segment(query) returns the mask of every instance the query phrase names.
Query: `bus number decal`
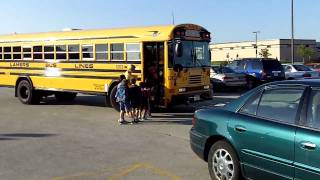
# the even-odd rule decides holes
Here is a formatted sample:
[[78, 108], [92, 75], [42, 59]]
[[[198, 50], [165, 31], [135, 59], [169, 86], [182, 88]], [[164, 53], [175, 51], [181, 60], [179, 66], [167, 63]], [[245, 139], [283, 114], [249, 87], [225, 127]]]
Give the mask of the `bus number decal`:
[[29, 64], [30, 63], [24, 62], [12, 62], [11, 64], [10, 62], [10, 67], [30, 67]]
[[93, 69], [94, 67], [94, 65], [92, 64], [75, 64], [75, 69]]
[[116, 65], [116, 69], [124, 69], [124, 66], [122, 65]]
[[99, 91], [104, 91], [105, 87], [103, 84], [93, 84], [94, 88], [94, 90]]

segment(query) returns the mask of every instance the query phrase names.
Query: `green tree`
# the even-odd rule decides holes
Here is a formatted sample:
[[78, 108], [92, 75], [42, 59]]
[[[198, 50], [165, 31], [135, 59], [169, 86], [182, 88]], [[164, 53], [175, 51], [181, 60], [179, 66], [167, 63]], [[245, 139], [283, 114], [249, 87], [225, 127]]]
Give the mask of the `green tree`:
[[271, 54], [269, 53], [269, 49], [265, 48], [266, 49], [261, 49], [260, 53], [258, 54], [262, 57], [265, 58], [267, 58], [273, 54]]
[[309, 48], [303, 45], [301, 45], [298, 47], [297, 54], [303, 58], [303, 62], [305, 63], [306, 58], [309, 58], [309, 62], [311, 58], [311, 57], [315, 55], [315, 50], [311, 48]]

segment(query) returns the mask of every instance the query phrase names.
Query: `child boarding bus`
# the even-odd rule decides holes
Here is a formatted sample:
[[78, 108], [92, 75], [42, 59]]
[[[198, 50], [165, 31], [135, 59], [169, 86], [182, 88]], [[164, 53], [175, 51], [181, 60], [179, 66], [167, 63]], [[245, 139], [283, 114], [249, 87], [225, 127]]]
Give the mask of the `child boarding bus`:
[[209, 49], [210, 33], [202, 27], [192, 24], [143, 27], [113, 29], [89, 30], [65, 30], [61, 32], [56, 32], [25, 34], [0, 35], [0, 86], [15, 87], [15, 95], [23, 104], [37, 104], [45, 97], [53, 95], [60, 101], [72, 101], [78, 93], [82, 93], [98, 95], [105, 95], [108, 103], [116, 108], [117, 104], [114, 97], [119, 77], [127, 71], [128, 67], [135, 66], [133, 74], [139, 82], [144, 81], [150, 81], [155, 91], [155, 97], [154, 105], [162, 107], [168, 107], [179, 102], [185, 102], [191, 99], [198, 100], [209, 95], [210, 83], [210, 54]]

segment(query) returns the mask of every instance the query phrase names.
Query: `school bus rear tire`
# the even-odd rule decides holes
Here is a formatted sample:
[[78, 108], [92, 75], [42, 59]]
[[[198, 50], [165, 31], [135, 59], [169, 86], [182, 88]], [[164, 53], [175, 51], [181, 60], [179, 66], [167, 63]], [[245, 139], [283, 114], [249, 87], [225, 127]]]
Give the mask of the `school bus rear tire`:
[[41, 98], [41, 97], [33, 88], [31, 84], [28, 80], [21, 80], [18, 84], [17, 91], [17, 95], [20, 101], [24, 104], [38, 104], [40, 102]]

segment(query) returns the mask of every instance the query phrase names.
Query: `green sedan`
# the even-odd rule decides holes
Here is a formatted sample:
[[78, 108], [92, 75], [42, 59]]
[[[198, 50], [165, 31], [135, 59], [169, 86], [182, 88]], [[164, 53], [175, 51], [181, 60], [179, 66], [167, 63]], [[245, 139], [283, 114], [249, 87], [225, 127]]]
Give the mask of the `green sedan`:
[[190, 143], [193, 150], [199, 157], [208, 162], [209, 172], [213, 180], [235, 180], [244, 178], [258, 180], [284, 180], [289, 179], [312, 180], [320, 180], [320, 80], [302, 80], [300, 81], [288, 81], [276, 82], [263, 85], [243, 95], [233, 102], [220, 109], [204, 109], [195, 112], [192, 129], [190, 131]]

